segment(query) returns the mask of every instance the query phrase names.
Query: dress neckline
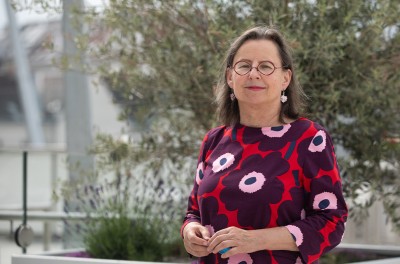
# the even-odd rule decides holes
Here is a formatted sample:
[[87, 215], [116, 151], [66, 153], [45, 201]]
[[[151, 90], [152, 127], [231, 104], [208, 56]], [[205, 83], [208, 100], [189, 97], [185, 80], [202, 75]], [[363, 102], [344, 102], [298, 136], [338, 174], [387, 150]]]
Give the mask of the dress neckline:
[[305, 119], [302, 117], [300, 117], [296, 119], [289, 123], [288, 123], [281, 125], [271, 126], [257, 127], [249, 126], [241, 124], [240, 123], [234, 126], [236, 129], [243, 128], [254, 130], [267, 129], [279, 128], [287, 126], [291, 126], [298, 122], [299, 121]]

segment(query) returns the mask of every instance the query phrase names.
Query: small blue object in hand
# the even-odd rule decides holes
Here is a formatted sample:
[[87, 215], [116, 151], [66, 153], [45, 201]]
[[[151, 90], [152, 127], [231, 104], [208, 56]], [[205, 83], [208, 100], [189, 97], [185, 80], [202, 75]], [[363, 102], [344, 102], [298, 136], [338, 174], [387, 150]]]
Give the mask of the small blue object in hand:
[[227, 252], [232, 248], [229, 247], [227, 248], [225, 248], [219, 251], [220, 254], [223, 254]]

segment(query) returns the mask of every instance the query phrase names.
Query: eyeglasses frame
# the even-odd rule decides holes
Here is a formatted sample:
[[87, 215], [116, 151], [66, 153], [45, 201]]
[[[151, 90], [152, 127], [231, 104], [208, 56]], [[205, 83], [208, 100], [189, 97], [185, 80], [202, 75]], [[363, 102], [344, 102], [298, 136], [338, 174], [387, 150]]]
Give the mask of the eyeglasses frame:
[[[254, 67], [260, 74], [267, 76], [271, 75], [276, 71], [274, 70], [279, 69], [281, 68], [285, 69], [289, 66], [284, 65], [280, 67], [276, 67], [274, 63], [271, 61], [267, 60], [259, 62], [259, 64], [255, 67], [252, 66], [252, 65], [244, 60], [239, 60], [241, 61], [237, 61], [233, 66], [234, 67], [228, 67], [234, 70], [238, 75], [243, 76], [244, 76], [250, 73]], [[244, 74], [240, 74], [235, 70], [235, 66], [240, 62], [244, 62], [249, 64], [251, 67], [248, 72], [247, 72]], [[264, 62], [268, 62], [271, 63], [274, 68], [272, 72], [269, 74], [265, 74], [260, 71], [258, 67]]]

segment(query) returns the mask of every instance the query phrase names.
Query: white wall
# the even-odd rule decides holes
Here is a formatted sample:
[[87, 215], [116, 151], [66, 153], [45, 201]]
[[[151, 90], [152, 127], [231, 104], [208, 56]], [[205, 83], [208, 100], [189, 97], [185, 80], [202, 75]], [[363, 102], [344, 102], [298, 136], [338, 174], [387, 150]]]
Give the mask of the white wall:
[[353, 219], [349, 219], [346, 225], [346, 229], [344, 237], [342, 242], [345, 243], [370, 244], [381, 245], [400, 245], [400, 234], [395, 232], [393, 229], [393, 225], [387, 220], [387, 216], [385, 215], [383, 206], [381, 202], [377, 200], [372, 207], [368, 210], [369, 216], [361, 222], [357, 222]]

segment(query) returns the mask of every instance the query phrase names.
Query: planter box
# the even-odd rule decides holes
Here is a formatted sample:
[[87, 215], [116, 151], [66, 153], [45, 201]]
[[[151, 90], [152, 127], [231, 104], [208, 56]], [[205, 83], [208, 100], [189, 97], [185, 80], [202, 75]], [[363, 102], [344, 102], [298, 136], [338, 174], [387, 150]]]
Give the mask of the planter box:
[[84, 251], [84, 249], [72, 249], [74, 250], [69, 250], [53, 252], [44, 253], [40, 255], [31, 255], [27, 254], [23, 255], [16, 255], [12, 256], [12, 264], [183, 264], [181, 263], [153, 262], [135, 261], [112, 260], [106, 259], [100, 259], [80, 257], [68, 257], [64, 256]]

